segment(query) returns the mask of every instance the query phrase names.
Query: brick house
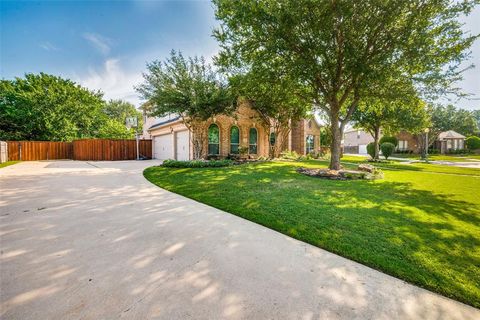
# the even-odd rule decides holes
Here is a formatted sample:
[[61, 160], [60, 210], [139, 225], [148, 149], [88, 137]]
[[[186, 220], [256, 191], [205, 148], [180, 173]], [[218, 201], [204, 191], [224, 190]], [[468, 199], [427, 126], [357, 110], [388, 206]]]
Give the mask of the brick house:
[[[300, 154], [306, 154], [310, 152], [318, 152], [320, 147], [320, 126], [315, 119], [303, 119], [292, 125], [292, 129], [285, 142], [273, 135], [270, 129], [265, 127], [259, 114], [251, 108], [248, 101], [241, 101], [233, 116], [219, 115], [211, 118], [202, 125], [203, 143], [203, 157], [210, 156], [216, 156], [222, 158], [239, 152], [239, 147], [248, 148], [248, 154], [249, 158], [265, 157], [269, 156], [272, 144], [282, 145], [284, 150], [293, 150]], [[153, 124], [145, 128], [144, 136], [152, 137], [153, 149], [153, 157], [157, 159], [169, 159], [186, 160], [193, 159], [193, 149], [192, 134], [179, 116], [170, 116], [170, 117], [147, 121]]]
[[[373, 142], [373, 137], [368, 133], [362, 130], [352, 129], [344, 133], [344, 153], [366, 154], [366, 145], [371, 142]], [[437, 149], [442, 154], [465, 148], [465, 136], [462, 135], [450, 129], [449, 131], [441, 132], [433, 144], [433, 148]], [[409, 151], [412, 153], [418, 154], [422, 152], [419, 140], [421, 137], [406, 131], [402, 131], [395, 135], [398, 141], [397, 151]]]
[[[344, 153], [361, 154], [367, 154], [366, 146], [370, 143], [374, 142], [372, 135], [367, 132], [360, 129], [352, 129], [344, 132], [344, 140], [343, 145]], [[417, 140], [417, 136], [410, 133], [406, 131], [402, 131], [395, 135], [398, 140], [397, 151], [411, 151], [414, 153], [420, 153], [420, 146]], [[382, 132], [379, 136], [382, 137]]]

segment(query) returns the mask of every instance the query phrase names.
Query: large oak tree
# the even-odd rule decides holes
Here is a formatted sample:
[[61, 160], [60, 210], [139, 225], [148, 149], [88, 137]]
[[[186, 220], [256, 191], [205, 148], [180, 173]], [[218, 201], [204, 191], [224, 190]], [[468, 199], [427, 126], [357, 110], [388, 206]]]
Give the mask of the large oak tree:
[[465, 34], [458, 19], [461, 14], [468, 14], [474, 6], [475, 1], [423, 0], [397, 1], [373, 0], [358, 1], [342, 0], [259, 0], [255, 1], [213, 0], [216, 7], [216, 17], [222, 23], [214, 33], [221, 46], [221, 53], [218, 60], [219, 64], [232, 70], [266, 70], [285, 74], [307, 88], [308, 98], [321, 110], [327, 114], [330, 120], [332, 136], [330, 169], [340, 169], [341, 138], [346, 125], [364, 97], [372, 96], [372, 88], [381, 87], [387, 78], [389, 84], [395, 86], [395, 79], [400, 83], [411, 82], [423, 95], [434, 96], [454, 90], [452, 84], [462, 76], [458, 66], [468, 55], [468, 49], [476, 37]]

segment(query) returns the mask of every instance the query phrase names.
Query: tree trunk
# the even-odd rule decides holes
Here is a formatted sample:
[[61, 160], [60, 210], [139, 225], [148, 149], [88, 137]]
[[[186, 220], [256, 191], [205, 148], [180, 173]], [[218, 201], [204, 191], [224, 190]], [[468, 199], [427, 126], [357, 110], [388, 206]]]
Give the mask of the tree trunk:
[[342, 129], [339, 123], [339, 119], [338, 114], [334, 113], [330, 113], [331, 127], [332, 136], [331, 151], [331, 158], [329, 168], [332, 170], [340, 170], [341, 166], [340, 163], [341, 149]]
[[380, 131], [380, 127], [376, 127], [374, 130], [374, 145], [375, 147], [374, 160], [379, 160], [379, 154], [380, 150], [379, 149]]

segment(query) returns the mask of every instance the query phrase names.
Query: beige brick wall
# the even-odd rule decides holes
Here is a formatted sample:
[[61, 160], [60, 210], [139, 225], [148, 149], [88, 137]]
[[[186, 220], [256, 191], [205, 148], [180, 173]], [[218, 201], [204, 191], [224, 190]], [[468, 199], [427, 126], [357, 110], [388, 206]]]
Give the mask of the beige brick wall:
[[291, 149], [296, 152], [300, 154], [306, 154], [306, 135], [314, 135], [314, 149], [318, 152], [320, 148], [320, 128], [315, 120], [311, 119], [303, 119], [292, 125], [291, 136]]
[[[221, 115], [214, 117], [205, 123], [202, 130], [205, 130], [204, 153], [204, 157], [208, 151], [208, 127], [214, 123], [219, 127], [220, 137], [220, 157], [226, 157], [231, 153], [230, 132], [232, 126], [238, 126], [240, 133], [240, 147], [248, 147], [249, 143], [249, 134], [250, 128], [257, 128], [257, 154], [250, 156], [255, 157], [264, 156], [269, 157], [269, 134], [270, 136], [269, 128], [265, 128], [259, 115], [256, 111], [252, 110], [248, 101], [241, 101], [236, 113], [231, 116]], [[311, 134], [314, 136], [315, 150], [319, 151], [319, 145], [320, 129], [315, 120], [302, 120], [293, 125], [288, 144], [294, 150], [300, 154], [305, 154], [305, 145], [306, 135]], [[188, 128], [179, 120], [163, 126], [149, 131], [152, 136], [156, 136], [186, 130]], [[193, 155], [193, 145], [190, 141], [190, 154]], [[281, 143], [280, 139], [277, 137], [277, 143]]]
[[[208, 121], [205, 127], [207, 131], [210, 125], [214, 123], [219, 127], [220, 135], [220, 156], [225, 157], [231, 153], [230, 149], [230, 131], [232, 126], [238, 126], [240, 133], [240, 147], [248, 147], [249, 141], [249, 134], [250, 128], [257, 128], [257, 155], [250, 155], [253, 157], [264, 156], [268, 156], [269, 150], [268, 133], [263, 126], [261, 119], [256, 111], [252, 110], [248, 102], [244, 101], [240, 103], [237, 111], [234, 116], [219, 115]], [[208, 150], [208, 141], [205, 141], [205, 145], [204, 150]]]

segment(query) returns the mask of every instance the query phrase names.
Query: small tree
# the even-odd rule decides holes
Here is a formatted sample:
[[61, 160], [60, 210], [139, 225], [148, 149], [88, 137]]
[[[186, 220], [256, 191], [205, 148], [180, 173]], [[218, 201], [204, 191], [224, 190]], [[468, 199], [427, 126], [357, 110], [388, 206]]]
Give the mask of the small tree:
[[380, 145], [381, 145], [386, 142], [388, 142], [394, 144], [395, 147], [398, 146], [398, 139], [396, 137], [392, 136], [383, 136], [379, 141]]
[[236, 100], [229, 87], [226, 80], [207, 63], [203, 57], [184, 58], [182, 54], [172, 50], [169, 58], [165, 61], [154, 61], [147, 64], [147, 73], [144, 73], [144, 83], [136, 88], [139, 93], [152, 104], [151, 115], [162, 116], [169, 114], [178, 114], [191, 132], [193, 147], [193, 158], [198, 159], [205, 156], [204, 143], [207, 136], [207, 131], [205, 127], [205, 121], [218, 114], [227, 114], [235, 110]]
[[389, 159], [387, 158], [392, 155], [395, 149], [395, 145], [393, 143], [387, 142], [385, 142], [381, 144], [380, 147], [381, 150], [383, 155], [384, 155], [385, 159]]
[[376, 143], [372, 142], [367, 145], [367, 152], [370, 156], [372, 160], [375, 160], [376, 158], [376, 151], [375, 144]]

